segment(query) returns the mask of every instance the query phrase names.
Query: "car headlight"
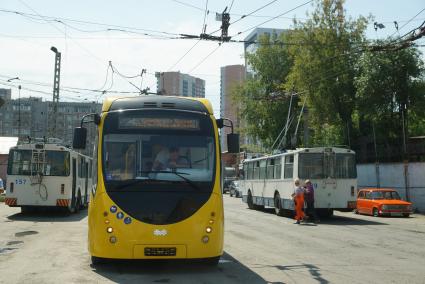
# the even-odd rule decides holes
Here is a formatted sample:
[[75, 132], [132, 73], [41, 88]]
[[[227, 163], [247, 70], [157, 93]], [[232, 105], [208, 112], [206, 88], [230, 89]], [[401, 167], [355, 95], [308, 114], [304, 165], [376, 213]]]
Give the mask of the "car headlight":
[[382, 205], [381, 210], [387, 210], [388, 209], [388, 205]]

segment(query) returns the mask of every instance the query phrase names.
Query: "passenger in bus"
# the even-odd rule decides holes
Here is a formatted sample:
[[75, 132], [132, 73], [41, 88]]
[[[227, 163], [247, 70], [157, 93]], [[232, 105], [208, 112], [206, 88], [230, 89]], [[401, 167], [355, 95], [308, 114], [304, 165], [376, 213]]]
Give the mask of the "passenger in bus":
[[314, 188], [310, 180], [307, 179], [305, 182], [304, 193], [304, 197], [306, 205], [306, 213], [309, 219], [311, 219], [314, 223], [319, 222], [319, 220], [315, 210], [314, 201], [315, 203], [314, 194]]
[[295, 224], [299, 224], [301, 223], [299, 222], [304, 220], [304, 214], [303, 210], [304, 204], [304, 190], [300, 185], [300, 180], [298, 179], [294, 180], [295, 188], [293, 195], [294, 202], [296, 214], [295, 218], [296, 220]]

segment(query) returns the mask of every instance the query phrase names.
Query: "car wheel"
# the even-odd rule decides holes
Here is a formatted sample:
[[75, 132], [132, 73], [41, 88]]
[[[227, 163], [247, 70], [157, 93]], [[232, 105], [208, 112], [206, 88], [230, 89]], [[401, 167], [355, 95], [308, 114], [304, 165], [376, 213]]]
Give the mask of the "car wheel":
[[284, 209], [283, 211], [281, 201], [280, 194], [278, 193], [276, 193], [274, 197], [274, 207], [276, 215], [281, 216], [285, 215], [284, 214]]
[[379, 213], [377, 208], [373, 208], [373, 216], [375, 217], [379, 217]]
[[357, 214], [359, 214], [359, 211], [356, 209], [354, 209], [354, 213]]

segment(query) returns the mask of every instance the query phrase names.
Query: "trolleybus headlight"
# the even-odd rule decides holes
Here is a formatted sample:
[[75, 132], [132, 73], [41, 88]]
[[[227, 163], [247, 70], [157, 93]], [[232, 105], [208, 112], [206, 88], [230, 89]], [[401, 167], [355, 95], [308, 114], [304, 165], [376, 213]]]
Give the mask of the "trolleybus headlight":
[[204, 243], [208, 243], [209, 239], [209, 237], [207, 236], [203, 236], [202, 239], [203, 244]]
[[209, 219], [209, 224], [213, 224], [214, 222], [215, 221], [211, 219], [210, 221]]
[[109, 220], [105, 220], [105, 224], [109, 224], [111, 222]]
[[212, 228], [208, 226], [207, 228], [206, 226], [206, 231], [207, 233], [211, 233], [212, 232]]
[[117, 239], [115, 236], [111, 236], [109, 239], [111, 243], [116, 243]]
[[113, 232], [113, 228], [112, 227], [108, 227], [107, 230], [108, 233], [112, 233]]

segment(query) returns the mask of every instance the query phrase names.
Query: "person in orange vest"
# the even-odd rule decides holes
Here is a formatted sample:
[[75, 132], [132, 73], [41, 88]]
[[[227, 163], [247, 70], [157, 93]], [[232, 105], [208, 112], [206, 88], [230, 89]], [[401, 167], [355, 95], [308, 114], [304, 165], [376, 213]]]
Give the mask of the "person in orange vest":
[[304, 191], [302, 187], [300, 185], [300, 180], [298, 179], [294, 180], [295, 188], [293, 195], [294, 202], [296, 214], [295, 218], [296, 220], [295, 224], [300, 224], [300, 220], [301, 222], [304, 218], [304, 214], [303, 210], [304, 204]]

